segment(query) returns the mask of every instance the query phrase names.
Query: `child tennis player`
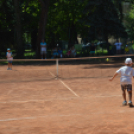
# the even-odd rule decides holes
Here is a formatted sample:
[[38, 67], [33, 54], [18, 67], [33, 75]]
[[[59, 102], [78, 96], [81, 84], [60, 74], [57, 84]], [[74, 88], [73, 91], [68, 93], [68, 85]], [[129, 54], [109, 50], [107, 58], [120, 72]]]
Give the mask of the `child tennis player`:
[[11, 49], [10, 51], [10, 47], [9, 49], [8, 47], [6, 55], [8, 63], [8, 67], [7, 70], [12, 70], [12, 63], [13, 59]]
[[120, 80], [121, 88], [122, 90], [123, 100], [124, 98], [123, 105], [127, 105], [126, 96], [126, 89], [127, 89], [129, 101], [128, 104], [130, 107], [133, 106], [132, 101], [132, 76], [134, 79], [134, 70], [132, 68], [132, 63], [133, 65], [132, 60], [131, 58], [126, 58], [125, 62], [125, 66], [121, 67], [120, 69], [116, 71], [112, 78], [109, 80], [111, 81], [119, 74], [121, 75]]

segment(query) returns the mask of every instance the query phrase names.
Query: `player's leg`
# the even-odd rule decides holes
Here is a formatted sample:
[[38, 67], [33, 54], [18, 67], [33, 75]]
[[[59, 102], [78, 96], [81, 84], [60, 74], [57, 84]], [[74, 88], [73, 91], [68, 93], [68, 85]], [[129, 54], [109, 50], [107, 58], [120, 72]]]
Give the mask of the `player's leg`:
[[43, 51], [41, 49], [41, 59], [43, 59]]
[[9, 60], [8, 62], [8, 66], [7, 70], [9, 70], [10, 66]]
[[45, 55], [45, 59], [47, 59], [47, 51], [45, 49], [44, 53]]
[[127, 105], [126, 96], [126, 89], [125, 85], [121, 85], [122, 93], [123, 100], [124, 100], [122, 104], [125, 105]]
[[12, 60], [10, 64], [10, 68], [12, 71]]
[[131, 107], [132, 105], [132, 85], [130, 84], [128, 85], [127, 86], [128, 95], [129, 101], [128, 103]]

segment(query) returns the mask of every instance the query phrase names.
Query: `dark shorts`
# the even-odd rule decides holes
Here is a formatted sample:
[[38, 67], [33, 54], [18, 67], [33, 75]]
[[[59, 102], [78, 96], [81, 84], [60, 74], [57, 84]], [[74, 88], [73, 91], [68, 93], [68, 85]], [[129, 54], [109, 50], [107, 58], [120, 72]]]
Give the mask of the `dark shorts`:
[[121, 85], [122, 92], [123, 91], [127, 89], [127, 91], [132, 91], [132, 84], [127, 84], [125, 85]]

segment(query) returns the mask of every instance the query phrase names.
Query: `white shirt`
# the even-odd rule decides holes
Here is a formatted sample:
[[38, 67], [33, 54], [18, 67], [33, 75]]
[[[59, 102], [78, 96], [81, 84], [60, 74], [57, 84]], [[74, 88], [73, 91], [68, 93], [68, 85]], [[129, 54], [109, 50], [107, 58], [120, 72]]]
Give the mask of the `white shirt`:
[[42, 42], [40, 43], [41, 49], [41, 51], [46, 51], [46, 45], [47, 45], [45, 41], [44, 43]]
[[116, 50], [120, 50], [121, 48], [122, 43], [118, 42], [114, 44], [116, 46]]
[[8, 61], [12, 61], [13, 60], [12, 53], [13, 52], [8, 52], [6, 53], [7, 59]]
[[121, 67], [119, 70], [118, 70], [115, 72], [121, 75], [120, 79], [120, 83], [123, 84], [132, 84], [132, 78], [134, 75], [134, 69], [133, 71], [132, 67], [126, 66]]

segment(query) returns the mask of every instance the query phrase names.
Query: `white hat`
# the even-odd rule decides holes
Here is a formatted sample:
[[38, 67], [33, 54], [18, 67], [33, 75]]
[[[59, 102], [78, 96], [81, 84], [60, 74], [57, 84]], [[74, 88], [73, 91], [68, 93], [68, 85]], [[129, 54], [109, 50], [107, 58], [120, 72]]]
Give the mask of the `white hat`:
[[9, 48], [7, 48], [7, 51], [11, 49]]
[[132, 63], [132, 59], [130, 58], [126, 58], [125, 63], [126, 64], [131, 64]]
[[127, 48], [127, 45], [126, 46]]

